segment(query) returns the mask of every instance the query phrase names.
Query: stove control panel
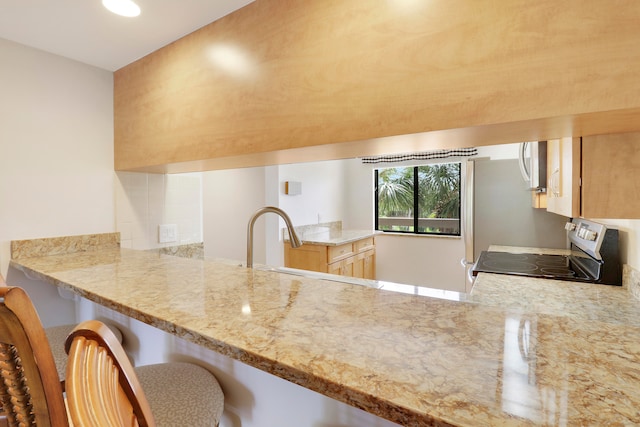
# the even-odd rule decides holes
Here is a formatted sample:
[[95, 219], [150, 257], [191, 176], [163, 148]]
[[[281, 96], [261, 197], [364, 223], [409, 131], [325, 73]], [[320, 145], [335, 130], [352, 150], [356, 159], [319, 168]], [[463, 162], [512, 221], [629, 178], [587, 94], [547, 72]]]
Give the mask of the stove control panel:
[[597, 236], [596, 232], [585, 228], [581, 228], [578, 233], [578, 236], [588, 241], [595, 241]]
[[600, 249], [607, 229], [605, 225], [579, 218], [575, 218], [564, 226], [567, 231], [570, 242], [576, 245], [582, 250], [597, 260], [601, 260]]

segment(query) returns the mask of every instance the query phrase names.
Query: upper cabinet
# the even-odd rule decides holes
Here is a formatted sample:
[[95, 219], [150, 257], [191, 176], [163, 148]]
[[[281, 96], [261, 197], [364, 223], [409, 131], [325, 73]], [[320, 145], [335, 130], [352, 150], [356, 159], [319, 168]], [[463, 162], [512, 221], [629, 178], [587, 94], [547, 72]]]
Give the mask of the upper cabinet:
[[579, 138], [566, 138], [548, 141], [548, 173], [547, 210], [569, 217], [600, 218], [640, 218], [640, 133], [625, 133], [623, 134], [603, 135]]
[[580, 135], [640, 131], [640, 55], [628, 55], [637, 51], [640, 30], [637, 19], [640, 3], [635, 0], [620, 0], [613, 8], [608, 2], [576, 0], [560, 1], [511, 0], [493, 8], [478, 0], [397, 2], [385, 0], [353, 0], [301, 1], [258, 0], [114, 72], [114, 169], [167, 173], [319, 160], [546, 139], [565, 134]]
[[640, 218], [640, 133], [631, 133], [627, 134], [603, 135], [582, 138], [582, 216], [586, 218]]

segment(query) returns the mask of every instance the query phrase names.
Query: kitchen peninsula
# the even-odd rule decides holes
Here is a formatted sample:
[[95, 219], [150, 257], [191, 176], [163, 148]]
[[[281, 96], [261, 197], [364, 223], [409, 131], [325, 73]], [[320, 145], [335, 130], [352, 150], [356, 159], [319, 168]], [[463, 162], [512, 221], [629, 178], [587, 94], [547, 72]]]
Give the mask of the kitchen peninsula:
[[[161, 329], [312, 390], [405, 426], [552, 425], [628, 425], [640, 423], [640, 394], [638, 362], [640, 355], [640, 304], [626, 288], [480, 274], [471, 295], [449, 292], [446, 299], [410, 294], [369, 287], [246, 268], [213, 260], [196, 260], [120, 248], [116, 238], [84, 237], [12, 242], [12, 268]], [[250, 313], [241, 308], [250, 303]]]
[[284, 251], [284, 257], [285, 267], [321, 272], [365, 279], [375, 279], [375, 233], [370, 230], [349, 230], [343, 229], [341, 220], [329, 223], [294, 227], [304, 246], [292, 248], [287, 235], [283, 229]]

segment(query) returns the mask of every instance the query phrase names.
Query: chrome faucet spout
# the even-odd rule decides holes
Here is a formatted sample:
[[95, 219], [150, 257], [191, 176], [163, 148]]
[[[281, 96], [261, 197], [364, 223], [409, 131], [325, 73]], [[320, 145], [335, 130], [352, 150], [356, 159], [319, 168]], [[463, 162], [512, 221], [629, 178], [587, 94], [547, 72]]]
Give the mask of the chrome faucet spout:
[[284, 221], [286, 225], [289, 234], [291, 246], [294, 248], [300, 247], [302, 244], [295, 231], [290, 218], [284, 211], [276, 207], [270, 206], [266, 206], [256, 211], [250, 218], [247, 229], [247, 261], [246, 268], [253, 268], [253, 228], [256, 220], [263, 214], [270, 212], [278, 214]]

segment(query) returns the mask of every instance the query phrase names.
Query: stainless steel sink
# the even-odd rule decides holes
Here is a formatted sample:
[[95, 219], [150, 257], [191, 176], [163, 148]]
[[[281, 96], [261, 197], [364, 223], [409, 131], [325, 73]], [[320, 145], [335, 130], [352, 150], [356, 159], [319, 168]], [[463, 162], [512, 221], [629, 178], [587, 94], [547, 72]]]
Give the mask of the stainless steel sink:
[[265, 265], [253, 266], [254, 269], [264, 271], [268, 271], [314, 279], [318, 279], [351, 284], [379, 289], [382, 285], [374, 280], [363, 279], [325, 273], [284, 267], [278, 267]]
[[[398, 283], [365, 279], [356, 278], [325, 273], [284, 267], [279, 267], [264, 265], [253, 266], [254, 270], [287, 274], [313, 279], [317, 279], [357, 285], [387, 291], [448, 300], [457, 301], [467, 301], [467, 294], [459, 292]], [[241, 263], [240, 266], [245, 266]]]

